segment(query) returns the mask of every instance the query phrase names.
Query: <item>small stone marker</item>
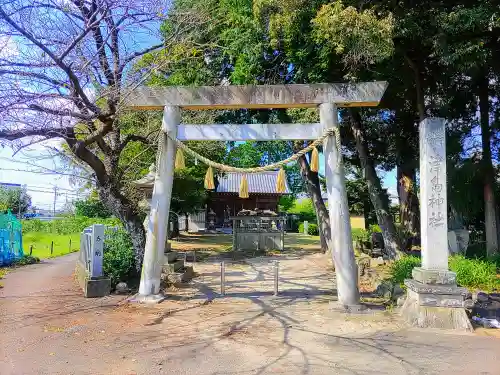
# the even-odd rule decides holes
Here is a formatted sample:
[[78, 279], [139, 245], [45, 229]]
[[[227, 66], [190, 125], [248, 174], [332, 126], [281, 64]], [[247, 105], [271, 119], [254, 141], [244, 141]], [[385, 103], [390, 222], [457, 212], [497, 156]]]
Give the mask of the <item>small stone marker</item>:
[[92, 226], [91, 249], [91, 277], [102, 277], [103, 275], [102, 264], [103, 266], [103, 258], [104, 232], [104, 225], [100, 224], [96, 224]]

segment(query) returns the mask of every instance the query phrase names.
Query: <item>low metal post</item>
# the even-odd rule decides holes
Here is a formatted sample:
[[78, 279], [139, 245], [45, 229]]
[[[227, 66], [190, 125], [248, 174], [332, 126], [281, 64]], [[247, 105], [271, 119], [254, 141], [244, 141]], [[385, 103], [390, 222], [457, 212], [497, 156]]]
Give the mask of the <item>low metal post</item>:
[[30, 250], [29, 255], [32, 256], [33, 246], [34, 245], [30, 245]]
[[274, 295], [277, 296], [279, 292], [278, 284], [279, 280], [279, 262], [280, 261], [276, 260], [274, 262]]
[[224, 296], [225, 294], [225, 263], [223, 260], [220, 264], [220, 274], [221, 272], [220, 279], [220, 292], [221, 296]]
[[53, 251], [54, 243], [55, 242], [51, 241], [51, 246], [50, 251], [51, 255], [53, 255]]
[[71, 254], [72, 248], [72, 241], [70, 237], [69, 242], [69, 251]]

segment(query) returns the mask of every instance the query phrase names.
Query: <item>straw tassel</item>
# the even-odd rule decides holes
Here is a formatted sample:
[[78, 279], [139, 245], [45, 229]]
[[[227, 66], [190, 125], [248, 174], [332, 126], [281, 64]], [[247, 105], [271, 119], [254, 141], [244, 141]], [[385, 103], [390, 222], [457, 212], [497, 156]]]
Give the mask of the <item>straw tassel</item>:
[[276, 189], [277, 193], [285, 193], [286, 191], [286, 186], [285, 181], [286, 177], [285, 170], [282, 168], [281, 168], [278, 173], [276, 183]]
[[180, 148], [178, 148], [176, 153], [175, 164], [175, 169], [181, 169], [185, 168], [185, 160], [183, 152]]
[[319, 170], [319, 155], [318, 151], [316, 147], [314, 147], [312, 151], [310, 165], [310, 170], [317, 173]]
[[239, 191], [239, 197], [242, 198], [249, 198], [248, 186], [248, 182], [246, 176], [247, 175], [243, 175], [241, 181]]
[[205, 189], [210, 190], [215, 190], [214, 177], [213, 171], [211, 166], [209, 166], [206, 173], [204, 183]]

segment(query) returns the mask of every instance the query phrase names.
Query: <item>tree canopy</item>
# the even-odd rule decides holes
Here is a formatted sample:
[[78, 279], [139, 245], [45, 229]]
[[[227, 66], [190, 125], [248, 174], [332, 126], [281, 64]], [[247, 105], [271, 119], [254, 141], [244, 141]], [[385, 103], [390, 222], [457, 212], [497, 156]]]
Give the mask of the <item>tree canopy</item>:
[[[16, 0], [0, 4], [0, 37], [12, 42], [18, 54], [0, 51], [0, 139], [22, 147], [21, 138], [33, 143], [48, 138], [63, 138], [71, 157], [88, 171], [100, 198], [111, 212], [121, 219], [132, 236], [139, 265], [145, 238], [137, 202], [139, 198], [130, 183], [146, 173], [154, 158], [161, 114], [149, 112], [128, 112], [123, 104], [130, 89], [139, 86], [312, 83], [345, 81], [352, 82], [383, 80], [390, 84], [378, 108], [345, 108], [340, 111], [343, 157], [365, 182], [353, 178], [351, 186], [372, 207], [387, 243], [394, 243], [395, 230], [379, 172], [395, 170], [401, 221], [407, 232], [417, 234], [420, 228], [418, 186], [418, 123], [429, 116], [441, 116], [447, 120], [447, 145], [450, 210], [463, 217], [463, 221], [484, 231], [490, 255], [499, 249], [498, 198], [499, 119], [500, 21], [497, 2], [490, 0], [468, 1], [378, 1], [364, 2], [348, 0], [174, 0], [167, 8], [151, 2], [72, 0], [63, 3], [43, 0], [29, 7], [24, 0]], [[282, 159], [304, 146], [305, 142], [277, 142], [216, 143], [203, 142], [191, 145], [215, 160], [238, 166], [262, 165]], [[236, 123], [317, 122], [318, 116], [316, 109], [183, 112], [183, 121], [191, 123]], [[191, 160], [187, 169], [176, 174], [172, 209], [182, 213], [190, 212], [202, 204], [205, 194], [202, 184], [203, 168]], [[329, 218], [321, 197], [320, 178], [310, 170], [308, 158], [303, 156], [296, 165], [288, 166], [288, 181], [294, 193], [306, 192], [311, 198], [316, 215], [329, 231]], [[158, 31], [145, 44], [142, 32]]]

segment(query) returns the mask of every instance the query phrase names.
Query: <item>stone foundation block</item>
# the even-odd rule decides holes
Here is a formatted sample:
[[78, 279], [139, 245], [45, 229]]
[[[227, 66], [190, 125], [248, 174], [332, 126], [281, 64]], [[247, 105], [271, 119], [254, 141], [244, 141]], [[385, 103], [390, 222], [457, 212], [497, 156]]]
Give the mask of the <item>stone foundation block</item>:
[[81, 288], [82, 288], [85, 297], [90, 298], [103, 297], [109, 295], [111, 291], [111, 281], [108, 277], [91, 278], [89, 277], [85, 266], [79, 261], [77, 261], [76, 272], [76, 277]]
[[413, 279], [423, 284], [428, 284], [432, 285], [436, 284], [441, 285], [456, 285], [456, 273], [450, 271], [442, 270], [430, 270], [424, 269], [420, 267], [415, 267], [412, 271], [412, 275]]
[[424, 284], [416, 280], [410, 279], [404, 281], [407, 288], [407, 297], [401, 309], [401, 314], [409, 324], [423, 328], [431, 328], [454, 329], [470, 331], [472, 327], [464, 307], [464, 302], [468, 292], [466, 288], [462, 288], [452, 284], [443, 285], [433, 284]]
[[177, 260], [172, 263], [164, 264], [163, 267], [163, 272], [168, 274], [169, 273], [177, 272], [183, 269], [185, 264], [184, 260], [182, 258], [181, 260]]
[[87, 279], [85, 286], [84, 293], [85, 297], [92, 298], [99, 297], [103, 297], [109, 295], [111, 290], [111, 279], [104, 277], [100, 278], [96, 278], [92, 279], [92, 278]]
[[443, 285], [423, 284], [415, 280], [409, 279], [404, 281], [408, 289], [408, 297], [416, 300], [420, 306], [449, 307], [464, 308], [464, 302], [468, 292], [466, 288], [462, 288], [455, 285]]
[[171, 252], [166, 252], [164, 253], [165, 259], [165, 263], [172, 263], [177, 260], [177, 259], [179, 255], [176, 251], [169, 251]]
[[446, 307], [438, 307], [424, 306], [420, 305], [418, 300], [414, 298], [409, 294], [401, 309], [401, 314], [408, 323], [413, 326], [423, 328], [432, 328], [447, 329], [467, 331], [472, 331], [473, 329], [469, 319], [464, 308]]

